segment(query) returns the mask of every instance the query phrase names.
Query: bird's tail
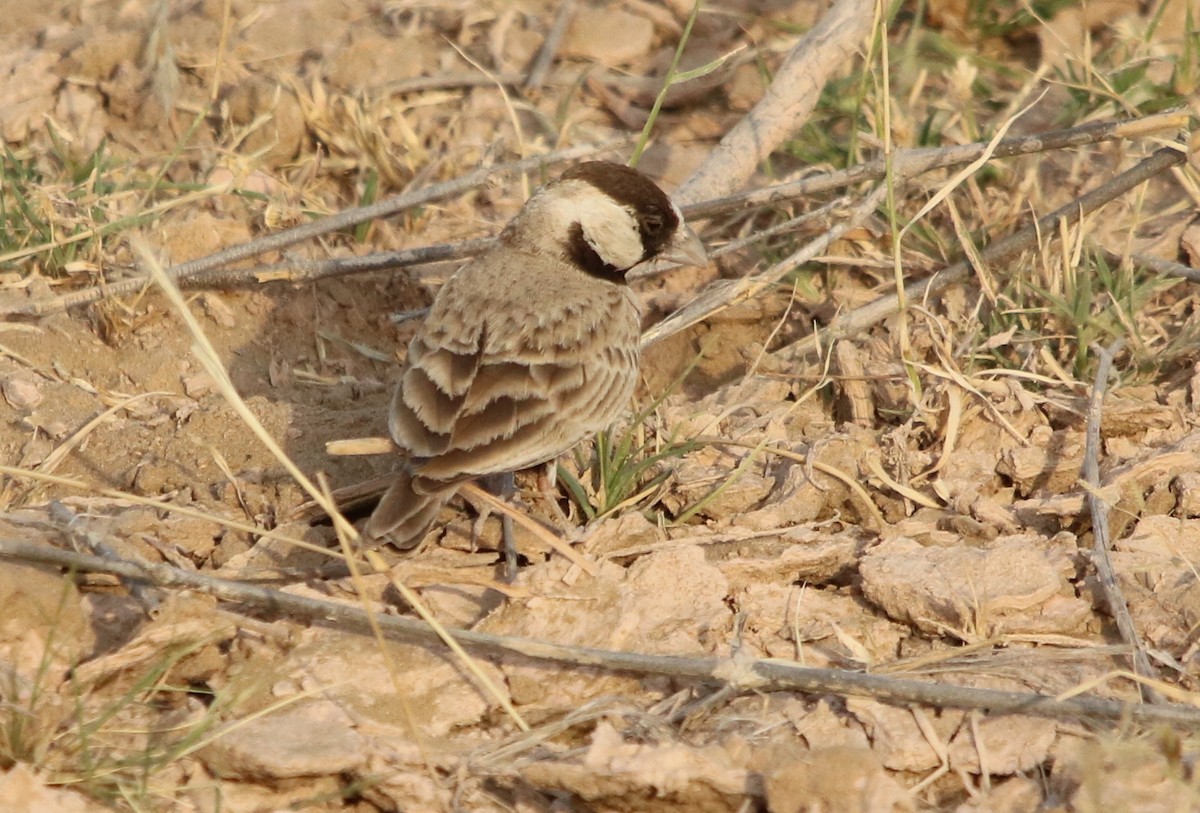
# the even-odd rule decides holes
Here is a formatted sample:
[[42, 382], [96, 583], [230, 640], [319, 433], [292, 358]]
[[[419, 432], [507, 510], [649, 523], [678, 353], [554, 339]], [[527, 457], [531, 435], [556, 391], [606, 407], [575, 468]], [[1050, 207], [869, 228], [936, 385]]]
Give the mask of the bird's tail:
[[389, 543], [402, 550], [412, 548], [419, 544], [435, 520], [441, 508], [457, 491], [457, 484], [444, 484], [418, 477], [414, 478], [410, 472], [402, 471], [397, 474], [364, 526], [364, 542], [367, 548]]

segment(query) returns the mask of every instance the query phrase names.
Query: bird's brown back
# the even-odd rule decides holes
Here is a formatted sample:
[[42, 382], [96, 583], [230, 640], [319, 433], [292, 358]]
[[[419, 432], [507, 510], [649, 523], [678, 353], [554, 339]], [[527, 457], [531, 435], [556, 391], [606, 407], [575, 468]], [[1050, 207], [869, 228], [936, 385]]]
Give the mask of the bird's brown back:
[[637, 380], [640, 316], [637, 301], [628, 286], [592, 277], [563, 266], [561, 259], [502, 246], [459, 271], [446, 284], [418, 334], [410, 344], [406, 368], [392, 404], [389, 423], [394, 440], [411, 454], [410, 467], [418, 487], [424, 479], [427, 489], [483, 474], [513, 471], [549, 460], [613, 421], [625, 407]]

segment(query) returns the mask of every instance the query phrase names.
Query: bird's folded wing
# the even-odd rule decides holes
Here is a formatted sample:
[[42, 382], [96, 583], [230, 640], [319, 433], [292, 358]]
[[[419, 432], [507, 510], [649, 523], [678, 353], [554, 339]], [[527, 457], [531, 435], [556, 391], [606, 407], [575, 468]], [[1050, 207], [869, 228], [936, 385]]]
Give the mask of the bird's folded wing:
[[636, 377], [637, 352], [587, 347], [588, 358], [559, 356], [553, 363], [526, 364], [482, 355], [464, 392], [460, 381], [438, 374], [445, 369], [467, 369], [466, 362], [444, 360], [446, 352], [422, 346], [415, 364], [411, 364], [392, 404], [391, 427], [396, 442], [412, 451], [414, 473], [424, 479], [449, 481], [476, 475], [517, 470], [551, 459], [612, 420], [628, 400]]

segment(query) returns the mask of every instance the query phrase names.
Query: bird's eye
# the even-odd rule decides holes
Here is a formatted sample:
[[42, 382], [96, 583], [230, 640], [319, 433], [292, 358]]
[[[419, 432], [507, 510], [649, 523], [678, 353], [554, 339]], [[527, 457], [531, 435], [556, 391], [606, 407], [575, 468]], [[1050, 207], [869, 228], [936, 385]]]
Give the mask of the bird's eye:
[[644, 228], [650, 233], [655, 233], [661, 230], [664, 226], [664, 218], [662, 213], [656, 210], [652, 210], [645, 213], [642, 220]]

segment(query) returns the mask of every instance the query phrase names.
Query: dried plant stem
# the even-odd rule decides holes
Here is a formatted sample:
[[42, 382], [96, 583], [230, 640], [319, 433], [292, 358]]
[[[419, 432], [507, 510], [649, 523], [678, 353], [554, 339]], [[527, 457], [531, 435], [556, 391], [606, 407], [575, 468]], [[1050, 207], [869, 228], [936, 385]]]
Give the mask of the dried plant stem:
[[534, 62], [524, 83], [524, 87], [528, 90], [539, 90], [543, 85], [568, 29], [575, 12], [576, 0], [560, 0], [555, 18], [551, 28]]
[[1200, 268], [1192, 267], [1181, 263], [1143, 254], [1131, 254], [1126, 258], [1115, 252], [1105, 249], [1104, 253], [1109, 262], [1120, 263], [1126, 259], [1133, 264], [1165, 277], [1176, 277], [1195, 283], [1200, 283]]
[[[48, 506], [49, 515], [59, 526], [77, 550], [82, 550], [101, 558], [116, 561], [123, 561], [118, 553], [99, 534], [87, 529], [86, 522], [58, 500], [52, 500]], [[158, 591], [143, 581], [123, 579], [122, 583], [132, 597], [148, 616], [153, 614], [161, 603], [161, 598]]]
[[851, 210], [841, 222], [788, 257], [758, 274], [734, 280], [720, 280], [710, 285], [685, 306], [644, 332], [642, 338], [642, 348], [679, 332], [711, 315], [718, 310], [752, 298], [766, 288], [775, 284], [798, 267], [825, 252], [832, 243], [860, 224], [874, 212], [886, 194], [886, 187], [881, 185]]
[[261, 283], [283, 281], [291, 283], [308, 282], [320, 279], [464, 259], [484, 252], [494, 244], [495, 238], [488, 237], [346, 258], [333, 258], [322, 260], [298, 260], [248, 268], [219, 267], [196, 274], [186, 281], [187, 287], [212, 286], [231, 286], [252, 282]]
[[[1165, 129], [1177, 130], [1187, 119], [1180, 114], [1162, 114], [1131, 122], [1096, 122], [1078, 127], [1032, 136], [1009, 137], [992, 144], [986, 142], [942, 148], [928, 148], [895, 152], [892, 163], [898, 176], [908, 179], [922, 173], [979, 160], [990, 153], [994, 157], [1010, 157], [1115, 139], [1130, 138]], [[248, 282], [286, 281], [291, 283], [468, 258], [486, 251], [494, 242], [494, 238], [479, 238], [470, 240], [354, 257], [319, 260], [298, 260], [246, 269], [215, 268], [178, 281], [189, 286], [242, 284]], [[747, 191], [683, 207], [684, 214], [690, 221], [793, 200], [846, 187], [863, 181], [883, 178], [886, 173], [885, 163], [881, 158], [845, 170], [807, 177], [800, 180]], [[773, 229], [756, 233], [748, 242], [776, 233]], [[119, 284], [107, 286], [106, 293], [119, 294], [114, 288]]]
[[813, 29], [797, 42], [774, 76], [763, 97], [723, 138], [702, 164], [676, 192], [675, 199], [682, 204], [703, 200], [741, 188], [751, 179], [763, 160], [797, 129], [815, 106], [830, 76], [845, 65], [852, 54], [861, 46], [872, 28], [874, 0], [837, 0]]
[[[619, 147], [620, 141], [608, 145], [558, 152], [467, 175], [460, 179], [385, 200], [364, 209], [356, 209], [297, 228], [308, 230], [297, 237], [297, 229], [287, 230], [168, 269], [168, 275], [181, 286], [221, 286], [278, 281], [296, 282], [468, 258], [486, 250], [495, 242], [490, 237], [356, 257], [319, 260], [298, 260], [249, 268], [229, 268], [236, 262], [381, 215], [373, 212], [383, 206], [391, 215], [405, 208], [457, 194], [480, 184], [494, 173], [512, 171]], [[885, 164], [881, 158], [844, 170], [759, 189], [750, 190], [683, 207], [690, 221], [802, 198], [885, 176]], [[995, 157], [1008, 157], [1116, 139], [1136, 138], [1157, 131], [1181, 128], [1187, 121], [1186, 114], [1167, 113], [1127, 122], [1096, 122], [1078, 127], [1038, 135], [1006, 138], [992, 145]], [[145, 277], [103, 284], [39, 302], [1, 309], [0, 316], [41, 316], [140, 291], [149, 283]], [[925, 172], [978, 160], [990, 148], [987, 142], [952, 147], [897, 151], [892, 158], [896, 174], [906, 178]]]
[[[376, 219], [390, 216], [433, 201], [450, 197], [479, 186], [498, 175], [531, 171], [549, 164], [572, 160], [617, 148], [626, 143], [627, 139], [619, 139], [602, 145], [584, 145], [532, 157], [501, 165], [484, 167], [461, 177], [416, 191], [394, 196], [365, 207], [360, 207], [234, 246], [204, 257], [174, 266], [166, 270], [167, 278], [177, 283], [208, 270], [229, 265], [271, 251], [279, 250], [296, 243]], [[20, 315], [33, 316], [56, 312], [111, 296], [127, 294], [140, 290], [149, 284], [148, 276], [80, 291], [40, 303], [33, 303], [4, 311], [0, 315]]]
[[[1162, 130], [1178, 130], [1187, 120], [1182, 114], [1161, 114], [1130, 122], [1094, 122], [1078, 127], [1032, 136], [1007, 137], [993, 144], [985, 142], [949, 147], [897, 151], [893, 157], [894, 172], [902, 178], [979, 160], [991, 153], [991, 157], [1011, 157], [1117, 139], [1132, 138]], [[292, 283], [462, 259], [477, 255], [494, 245], [494, 238], [478, 238], [469, 240], [347, 258], [300, 260], [250, 268], [219, 267], [178, 278], [178, 283], [190, 286], [221, 285], [283, 281]], [[747, 191], [683, 207], [683, 213], [691, 221], [798, 199], [885, 177], [886, 165], [881, 158], [846, 170], [811, 176], [795, 181]], [[141, 289], [140, 281], [111, 284], [97, 292], [101, 295], [119, 295]], [[775, 231], [764, 231], [753, 236], [756, 240]], [[65, 305], [69, 307], [87, 302], [81, 301]]]
[[[1136, 138], [1153, 132], [1178, 129], [1187, 123], [1186, 114], [1169, 113], [1126, 122], [1095, 122], [1077, 127], [1031, 136], [1006, 137], [994, 143], [984, 142], [941, 148], [929, 148], [895, 151], [892, 166], [897, 176], [907, 179], [922, 173], [973, 162], [985, 157], [1012, 157], [1112, 140]], [[462, 259], [477, 255], [491, 247], [494, 238], [479, 238], [470, 240], [354, 257], [319, 260], [299, 260], [247, 269], [216, 268], [179, 282], [188, 286], [278, 281], [296, 282]], [[799, 180], [741, 192], [681, 207], [685, 216], [693, 221], [794, 200], [885, 177], [886, 165], [882, 158], [847, 169], [808, 177]], [[776, 233], [772, 230], [757, 233], [754, 238]]]
[[[971, 144], [895, 151], [892, 157], [893, 171], [900, 177], [909, 178], [931, 171], [973, 162], [990, 153], [995, 158], [1013, 157], [1074, 147], [1111, 140], [1135, 139], [1157, 132], [1175, 132], [1188, 125], [1188, 114], [1175, 112], [1155, 115], [1130, 121], [1099, 121], [1071, 128], [1034, 135], [1006, 137], [996, 142], [976, 142]], [[802, 198], [885, 177], [887, 169], [886, 160], [879, 158], [844, 170], [810, 176], [791, 182], [735, 193], [683, 206], [683, 212], [690, 221]]]
[[[1109, 555], [1111, 540], [1108, 521], [1108, 506], [1100, 493], [1101, 487], [1099, 465], [1101, 438], [1100, 433], [1103, 400], [1114, 357], [1125, 343], [1119, 339], [1110, 347], [1097, 349], [1098, 365], [1087, 410], [1085, 453], [1082, 468], [1082, 476], [1087, 492], [1087, 500], [1093, 528], [1093, 560], [1109, 611], [1115, 621], [1122, 641], [1131, 648], [1134, 673], [1149, 680], [1156, 680], [1158, 676], [1147, 655], [1144, 644], [1138, 634]], [[1148, 683], [1138, 683], [1144, 702], [1163, 703], [1164, 699]]]
[[[1069, 225], [1078, 222], [1082, 217], [1167, 169], [1182, 164], [1186, 159], [1185, 153], [1179, 148], [1162, 148], [1123, 173], [1011, 235], [991, 243], [979, 253], [980, 261], [986, 263], [999, 262], [1035, 245], [1041, 235], [1058, 233], [1060, 220]], [[780, 351], [781, 357], [798, 358], [816, 353], [822, 345], [827, 346], [836, 340], [857, 334], [898, 312], [899, 298], [895, 293], [880, 298], [837, 319], [819, 334], [812, 334]], [[941, 292], [965, 279], [973, 268], [970, 260], [964, 260], [951, 265], [929, 278], [917, 281], [905, 287], [904, 294], [908, 301], [917, 302]]]
[[[1163, 724], [1200, 730], [1200, 709], [1183, 704], [1143, 705], [1090, 697], [1063, 699], [1041, 694], [979, 689], [842, 670], [809, 668], [777, 659], [734, 661], [728, 659], [664, 656], [569, 646], [541, 641], [455, 629], [451, 633], [455, 640], [485, 655], [515, 655], [567, 665], [724, 683], [745, 691], [771, 690], [870, 697], [895, 704], [981, 710], [1073, 721], [1134, 722], [1148, 725]], [[359, 606], [301, 596], [164, 565], [110, 560], [22, 541], [0, 538], [0, 557], [85, 572], [106, 573], [163, 587], [195, 589], [223, 600], [253, 607], [290, 620], [325, 624], [344, 631], [370, 634], [369, 615]], [[412, 618], [376, 615], [373, 620], [388, 638], [417, 642], [436, 642], [440, 638], [427, 624]]]

